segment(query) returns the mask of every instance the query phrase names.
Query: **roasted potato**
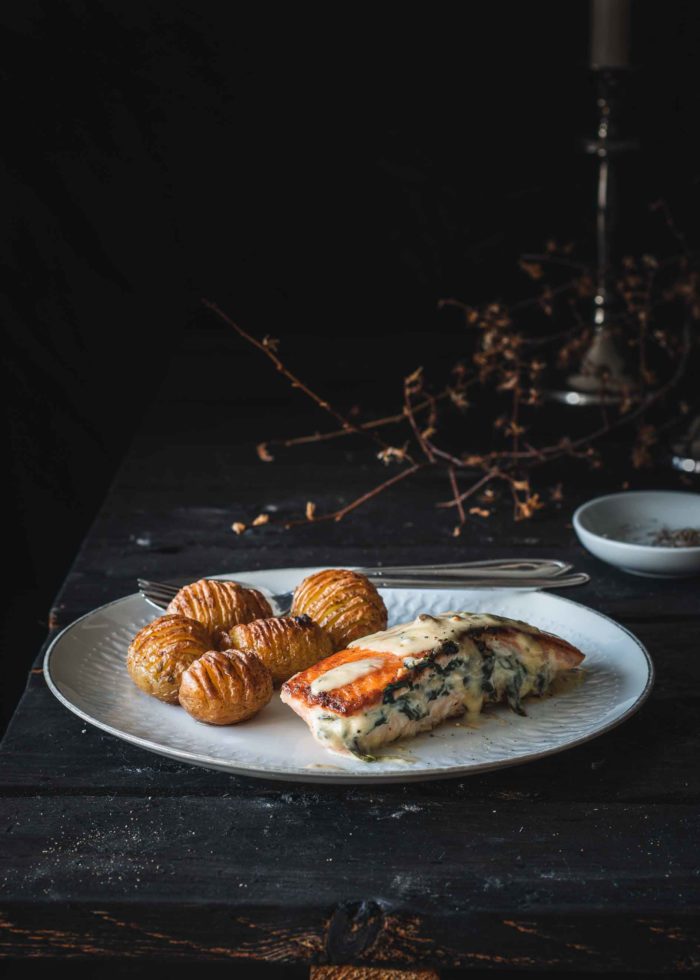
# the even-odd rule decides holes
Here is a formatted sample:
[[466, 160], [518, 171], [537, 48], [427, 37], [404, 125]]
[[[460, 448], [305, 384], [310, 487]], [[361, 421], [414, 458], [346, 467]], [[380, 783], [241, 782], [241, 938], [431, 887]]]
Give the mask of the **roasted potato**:
[[348, 570], [333, 569], [316, 573], [303, 580], [295, 591], [291, 612], [293, 616], [307, 614], [330, 635], [335, 650], [341, 650], [355, 639], [385, 629], [387, 624], [387, 611], [383, 601], [373, 584], [364, 576]]
[[148, 694], [168, 703], [177, 703], [181, 674], [210, 648], [211, 641], [208, 631], [201, 623], [180, 615], [163, 615], [141, 629], [134, 638], [128, 649], [127, 666], [131, 678], [139, 688]]
[[190, 715], [199, 721], [215, 725], [230, 725], [249, 719], [270, 701], [273, 690], [272, 677], [269, 670], [254, 653], [232, 649], [227, 651], [210, 651], [191, 665], [183, 674], [179, 692], [180, 703]]
[[202, 579], [181, 589], [169, 604], [167, 612], [175, 614], [180, 614], [199, 621], [212, 632], [219, 630], [227, 631], [238, 624], [273, 615], [273, 611], [264, 596], [257, 590], [246, 588], [233, 581]]
[[295, 617], [273, 617], [235, 626], [228, 632], [233, 648], [254, 652], [270, 670], [274, 684], [282, 683], [294, 674], [330, 655], [333, 651], [333, 644], [329, 635], [307, 615]]

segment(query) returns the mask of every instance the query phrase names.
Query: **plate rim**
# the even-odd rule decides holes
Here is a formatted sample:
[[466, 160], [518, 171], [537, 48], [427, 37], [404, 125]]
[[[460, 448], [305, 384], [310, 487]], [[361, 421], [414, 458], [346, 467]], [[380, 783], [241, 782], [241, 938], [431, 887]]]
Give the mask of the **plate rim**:
[[[514, 758], [468, 765], [415, 770], [410, 768], [401, 773], [364, 773], [333, 770], [315, 772], [302, 768], [262, 770], [253, 766], [225, 764], [215, 757], [167, 747], [136, 735], [125, 732], [95, 718], [77, 706], [63, 694], [51, 674], [51, 658], [58, 643], [72, 630], [89, 617], [111, 607], [140, 596], [139, 591], [110, 601], [92, 609], [64, 627], [50, 642], [43, 659], [43, 676], [51, 693], [73, 714], [95, 727], [119, 739], [164, 757], [237, 776], [278, 781], [336, 784], [349, 784], [413, 782], [465, 777], [491, 771], [523, 765], [575, 748], [607, 733], [622, 724], [639, 711], [648, 699], [654, 686], [656, 673], [653, 661], [646, 647], [629, 629], [606, 614], [567, 597], [549, 592], [550, 596], [604, 619], [628, 635], [642, 654], [647, 670], [647, 675], [643, 689], [630, 706], [618, 717], [595, 731], [554, 747]], [[329, 566], [291, 566], [222, 573], [203, 577], [224, 579], [256, 574], [295, 572], [305, 575]], [[531, 590], [541, 592], [550, 590]]]

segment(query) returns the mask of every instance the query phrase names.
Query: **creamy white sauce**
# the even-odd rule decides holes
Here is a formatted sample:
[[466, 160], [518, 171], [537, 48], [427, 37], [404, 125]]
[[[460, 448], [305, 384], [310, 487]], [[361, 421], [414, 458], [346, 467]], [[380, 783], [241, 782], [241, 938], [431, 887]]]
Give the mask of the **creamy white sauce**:
[[391, 653], [401, 657], [415, 656], [430, 651], [444, 642], [458, 639], [467, 629], [503, 625], [513, 622], [496, 616], [462, 612], [450, 612], [438, 616], [422, 615], [411, 623], [398, 625], [388, 630], [369, 635], [351, 642], [349, 647], [358, 647], [364, 650]]
[[337, 689], [348, 685], [383, 666], [384, 662], [382, 658], [367, 658], [342, 664], [329, 670], [314, 680], [310, 686], [310, 691], [313, 695]]

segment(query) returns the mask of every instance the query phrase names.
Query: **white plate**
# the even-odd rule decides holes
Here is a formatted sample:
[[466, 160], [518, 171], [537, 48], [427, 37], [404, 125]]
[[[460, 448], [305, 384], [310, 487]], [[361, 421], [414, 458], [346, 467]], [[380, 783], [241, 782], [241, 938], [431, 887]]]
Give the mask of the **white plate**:
[[[177, 706], [164, 704], [142, 693], [131, 681], [125, 665], [128, 644], [136, 631], [157, 615], [137, 593], [92, 611], [62, 631], [47, 650], [44, 667], [47, 684], [60, 701], [81, 718], [110, 733], [153, 752], [198, 765], [246, 775], [305, 782], [397, 782], [464, 775], [526, 762], [580, 744], [614, 727], [637, 710], [649, 694], [653, 681], [653, 666], [646, 650], [630, 632], [606, 617], [558, 595], [533, 591], [396, 589], [383, 591], [391, 624], [410, 620], [422, 612], [435, 613], [453, 610], [487, 611], [522, 620], [568, 639], [586, 654], [584, 683], [552, 698], [527, 700], [527, 717], [519, 717], [504, 707], [490, 707], [474, 727], [449, 721], [431, 733], [385, 747], [385, 758], [369, 763], [328, 753], [314, 741], [304, 722], [280, 701], [276, 691], [270, 704], [253, 720], [231, 728], [200, 725]], [[237, 573], [234, 577], [271, 593], [289, 592], [305, 576], [318, 569], [300, 568]]]

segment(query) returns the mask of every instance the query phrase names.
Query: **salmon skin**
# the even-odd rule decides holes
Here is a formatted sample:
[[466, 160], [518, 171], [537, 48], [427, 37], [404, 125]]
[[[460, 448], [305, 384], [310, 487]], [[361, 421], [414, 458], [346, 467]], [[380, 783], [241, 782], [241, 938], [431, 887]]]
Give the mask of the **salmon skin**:
[[290, 678], [282, 687], [281, 699], [305, 720], [318, 743], [335, 752], [369, 758], [373, 750], [390, 741], [435, 728], [442, 720], [468, 712], [477, 715], [487, 703], [506, 701], [517, 714], [526, 714], [521, 703], [526, 696], [546, 694], [556, 677], [579, 666], [585, 656], [567, 641], [522, 622], [488, 614], [453, 612], [438, 616], [422, 615], [412, 622], [356, 640], [351, 645]]

